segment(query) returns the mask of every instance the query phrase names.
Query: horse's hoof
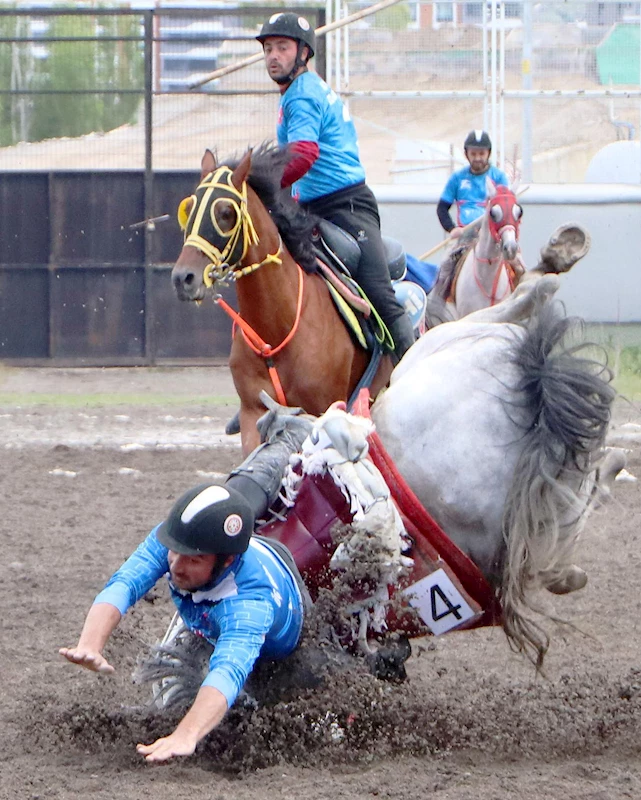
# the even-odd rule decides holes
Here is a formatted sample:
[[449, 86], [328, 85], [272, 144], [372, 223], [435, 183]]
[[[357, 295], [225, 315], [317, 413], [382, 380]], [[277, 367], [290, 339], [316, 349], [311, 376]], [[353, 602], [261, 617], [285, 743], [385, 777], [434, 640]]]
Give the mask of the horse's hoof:
[[240, 412], [238, 411], [227, 423], [225, 427], [225, 435], [232, 435], [239, 434], [241, 429], [240, 426]]
[[590, 236], [586, 229], [576, 223], [567, 223], [557, 228], [541, 251], [541, 262], [539, 266], [544, 272], [561, 273], [569, 271], [576, 262], [585, 256], [590, 248], [591, 242]]
[[586, 571], [575, 565], [570, 565], [562, 577], [545, 587], [552, 593], [558, 595], [564, 595], [584, 588], [587, 583], [588, 577]]

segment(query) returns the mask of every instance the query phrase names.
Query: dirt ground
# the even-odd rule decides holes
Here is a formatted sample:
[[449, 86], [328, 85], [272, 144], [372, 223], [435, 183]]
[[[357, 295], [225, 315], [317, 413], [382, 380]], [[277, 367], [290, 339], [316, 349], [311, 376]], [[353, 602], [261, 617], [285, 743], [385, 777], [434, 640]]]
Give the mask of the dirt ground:
[[[585, 590], [554, 602], [558, 612], [576, 627], [550, 626], [553, 639], [544, 679], [510, 651], [500, 630], [481, 630], [414, 642], [407, 683], [399, 686], [356, 675], [312, 692], [293, 692], [280, 702], [257, 710], [235, 709], [191, 759], [156, 767], [143, 764], [134, 746], [169, 731], [176, 720], [144, 711], [150, 690], [132, 683], [131, 674], [138, 655], [162, 634], [173, 612], [165, 590], [161, 588], [127, 616], [107, 651], [118, 672], [101, 678], [65, 663], [56, 650], [76, 642], [86, 609], [106, 579], [168, 509], [177, 495], [206, 476], [224, 476], [240, 459], [239, 445], [221, 432], [234, 406], [233, 388], [225, 367], [205, 369], [0, 370], [0, 446], [3, 501], [0, 570], [2, 704], [0, 708], [0, 800], [151, 798], [155, 800], [298, 798], [438, 798], [442, 800], [612, 800], [641, 797], [641, 689], [639, 516], [641, 485], [633, 481], [617, 481], [612, 501], [594, 514], [583, 536], [579, 561], [591, 577]], [[628, 471], [641, 475], [641, 412], [619, 400], [612, 440], [629, 450]]]

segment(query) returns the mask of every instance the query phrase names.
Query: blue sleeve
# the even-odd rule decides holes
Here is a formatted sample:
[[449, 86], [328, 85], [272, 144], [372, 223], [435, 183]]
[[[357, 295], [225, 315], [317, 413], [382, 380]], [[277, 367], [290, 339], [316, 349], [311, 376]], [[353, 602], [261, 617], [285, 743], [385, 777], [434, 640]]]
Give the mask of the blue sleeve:
[[168, 570], [167, 549], [156, 538], [155, 527], [144, 541], [140, 544], [136, 550], [113, 575], [95, 599], [94, 603], [109, 603], [117, 608], [123, 616], [128, 609], [144, 596]]
[[233, 705], [256, 661], [274, 620], [274, 608], [268, 601], [231, 599], [223, 601], [216, 607], [214, 612], [220, 626], [220, 633], [210, 660], [210, 670], [202, 685], [217, 688], [225, 697], [229, 708]]
[[446, 202], [450, 205], [456, 201], [457, 197], [459, 180], [456, 172], [449, 177], [440, 199]]
[[494, 167], [493, 170], [492, 179], [496, 185], [500, 185], [509, 186], [509, 180], [507, 176], [503, 171], [498, 168]]
[[285, 104], [283, 111], [286, 118], [287, 138], [288, 143], [300, 141], [306, 141], [319, 142], [320, 138], [322, 115], [321, 105], [313, 97], [297, 97]]

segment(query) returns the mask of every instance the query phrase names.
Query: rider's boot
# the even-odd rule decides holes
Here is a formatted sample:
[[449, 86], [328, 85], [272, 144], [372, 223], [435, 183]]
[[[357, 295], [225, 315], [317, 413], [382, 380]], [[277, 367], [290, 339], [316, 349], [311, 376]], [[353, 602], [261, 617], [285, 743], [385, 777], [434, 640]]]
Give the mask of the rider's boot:
[[227, 423], [225, 427], [225, 435], [234, 435], [240, 433], [240, 409], [234, 415]]
[[408, 315], [404, 313], [387, 326], [388, 327], [394, 341], [395, 347], [392, 357], [395, 364], [399, 362], [407, 350], [413, 345], [416, 340], [415, 333]]

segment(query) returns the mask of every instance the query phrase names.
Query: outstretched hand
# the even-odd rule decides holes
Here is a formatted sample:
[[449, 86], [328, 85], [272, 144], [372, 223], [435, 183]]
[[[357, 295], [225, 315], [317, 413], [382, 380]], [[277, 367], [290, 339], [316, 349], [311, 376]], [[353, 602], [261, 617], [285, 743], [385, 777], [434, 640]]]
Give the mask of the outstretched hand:
[[114, 667], [110, 664], [100, 652], [92, 649], [77, 646], [72, 648], [60, 648], [58, 653], [71, 662], [77, 664], [89, 670], [103, 674], [110, 674], [115, 671]]
[[193, 754], [195, 750], [197, 742], [191, 737], [186, 737], [176, 731], [170, 735], [159, 739], [149, 745], [138, 744], [136, 748], [138, 753], [143, 756], [147, 762], [163, 762], [177, 756], [188, 756]]

